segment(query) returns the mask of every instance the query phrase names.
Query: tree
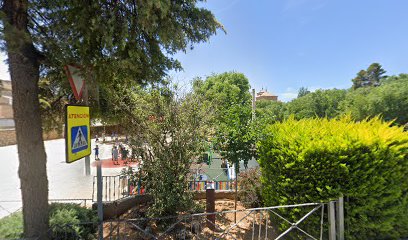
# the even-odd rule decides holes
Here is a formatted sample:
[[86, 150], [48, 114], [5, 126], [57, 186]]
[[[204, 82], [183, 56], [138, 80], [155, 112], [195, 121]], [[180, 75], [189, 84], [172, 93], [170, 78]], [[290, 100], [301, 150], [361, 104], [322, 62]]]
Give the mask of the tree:
[[180, 50], [184, 50], [196, 43], [205, 41], [221, 27], [210, 11], [196, 6], [197, 0], [185, 2], [155, 1], [110, 1], [106, 0], [94, 1], [52, 1], [4, 0], [2, 8], [3, 37], [7, 53], [12, 84], [13, 106], [20, 163], [19, 168], [23, 204], [24, 224], [24, 233], [26, 238], [45, 238], [48, 226], [48, 183], [46, 171], [46, 156], [42, 136], [38, 83], [40, 74], [51, 76], [50, 81], [66, 81], [62, 69], [65, 64], [74, 63], [84, 66], [82, 75], [87, 76], [93, 75], [96, 83], [125, 78], [143, 84], [160, 80], [171, 69], [180, 69], [180, 64], [170, 56]]
[[303, 97], [297, 98], [286, 104], [286, 116], [293, 114], [296, 119], [308, 118], [319, 117], [327, 117], [332, 118], [337, 116], [340, 112], [339, 108], [339, 104], [343, 101], [346, 95], [346, 90], [333, 89], [327, 90], [320, 90], [310, 93]]
[[371, 86], [375, 87], [380, 85], [380, 81], [385, 77], [384, 75], [386, 72], [379, 63], [372, 63], [368, 68], [367, 70], [361, 70], [353, 80], [352, 78], [353, 85], [353, 89], [358, 89], [356, 88]]
[[304, 96], [310, 93], [310, 91], [305, 87], [301, 87], [298, 92], [298, 94], [297, 98], [303, 97]]
[[265, 121], [265, 123], [270, 124], [276, 121], [281, 121], [284, 119], [285, 109], [286, 104], [284, 102], [265, 100], [260, 100], [256, 101], [256, 119], [259, 120]]
[[[164, 86], [157, 88], [149, 89], [147, 93], [142, 91], [130, 91], [125, 88], [113, 99], [122, 110], [123, 114], [121, 124], [126, 127], [133, 153], [141, 158], [141, 165], [136, 177], [143, 177], [142, 185], [154, 200], [148, 209], [149, 216], [154, 217], [173, 216], [181, 212], [190, 211], [193, 203], [192, 195], [189, 191], [189, 180], [190, 167], [193, 160], [202, 150], [204, 138], [202, 134], [202, 113], [199, 109], [199, 102], [190, 94], [181, 97], [177, 90]], [[131, 99], [123, 102], [123, 96], [129, 97]]]
[[230, 72], [209, 76], [205, 81], [197, 78], [193, 85], [195, 94], [203, 98], [202, 106], [209, 115], [211, 115], [208, 126], [209, 132], [209, 137], [213, 138], [215, 145], [221, 153], [221, 155], [236, 166], [237, 174], [239, 171], [239, 161], [243, 160], [247, 162], [254, 155], [254, 140], [251, 130], [251, 98], [249, 81], [243, 73]]
[[372, 89], [362, 88], [348, 92], [345, 99], [341, 104], [340, 108], [341, 112], [350, 113], [357, 120], [362, 120], [369, 117], [373, 117], [380, 114], [385, 121], [395, 121], [396, 124], [402, 125], [408, 122], [408, 117], [406, 113], [408, 112], [408, 74], [400, 74], [402, 75], [388, 77], [382, 80], [381, 86]]
[[[40, 55], [34, 45], [28, 29], [28, 24], [29, 20], [27, 15], [28, 5], [28, 1], [18, 1], [4, 0], [3, 10], [6, 16], [3, 20], [4, 28], [4, 35], [8, 54], [9, 68], [12, 84], [13, 107], [19, 159], [20, 159], [18, 172], [20, 179], [23, 204], [23, 211], [24, 233], [26, 238], [42, 237], [39, 239], [46, 239], [46, 234], [48, 227], [48, 182], [46, 168], [46, 155], [42, 137], [41, 118], [38, 96], [39, 64]], [[26, 121], [29, 116], [30, 120]]]

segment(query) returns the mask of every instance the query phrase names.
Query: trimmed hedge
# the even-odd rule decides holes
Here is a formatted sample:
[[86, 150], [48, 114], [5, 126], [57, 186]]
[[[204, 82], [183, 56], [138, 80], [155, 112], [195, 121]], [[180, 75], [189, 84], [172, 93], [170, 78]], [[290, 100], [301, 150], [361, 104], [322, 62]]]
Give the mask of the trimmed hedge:
[[[261, 179], [263, 186], [263, 200], [266, 206], [270, 206], [314, 202], [326, 202], [338, 198], [342, 193], [345, 197], [345, 211], [346, 239], [396, 239], [408, 236], [408, 133], [403, 131], [403, 127], [396, 127], [377, 118], [359, 122], [354, 122], [347, 116], [340, 119], [305, 119], [297, 121], [292, 118], [284, 122], [268, 126], [264, 131], [264, 135], [258, 144], [259, 158], [262, 175]], [[302, 226], [319, 236], [319, 226], [314, 220], [318, 221], [318, 215], [316, 219], [306, 220]], [[286, 211], [285, 215], [293, 220], [299, 219], [304, 212], [298, 209], [292, 212]], [[281, 223], [282, 229], [288, 225]]]

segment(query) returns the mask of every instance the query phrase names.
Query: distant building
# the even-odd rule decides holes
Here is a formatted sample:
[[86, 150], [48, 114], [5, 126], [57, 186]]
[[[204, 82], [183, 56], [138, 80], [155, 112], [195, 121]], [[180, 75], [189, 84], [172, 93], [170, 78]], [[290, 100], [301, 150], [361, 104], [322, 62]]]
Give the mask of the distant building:
[[13, 112], [12, 105], [12, 104], [11, 81], [0, 80], [0, 129], [3, 128], [14, 128]]
[[276, 95], [274, 95], [270, 93], [263, 89], [257, 93], [255, 99], [256, 97], [256, 101], [261, 100], [267, 100], [274, 101], [278, 101], [278, 96]]

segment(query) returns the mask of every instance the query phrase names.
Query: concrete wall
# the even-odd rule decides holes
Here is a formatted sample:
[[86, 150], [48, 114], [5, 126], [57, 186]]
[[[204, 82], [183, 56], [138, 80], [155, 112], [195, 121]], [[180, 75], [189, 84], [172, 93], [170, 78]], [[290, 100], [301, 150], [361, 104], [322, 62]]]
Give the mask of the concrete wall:
[[[13, 145], [17, 143], [16, 138], [15, 130], [13, 129], [11, 130], [0, 130], [0, 146], [2, 146]], [[43, 134], [43, 139], [46, 140], [58, 139], [63, 137], [63, 134], [59, 134], [59, 133], [55, 131], [51, 131]]]
[[0, 119], [3, 118], [12, 119], [13, 117], [13, 110], [11, 105], [4, 104], [0, 104]]
[[0, 146], [4, 146], [16, 144], [16, 141], [15, 130], [0, 130]]

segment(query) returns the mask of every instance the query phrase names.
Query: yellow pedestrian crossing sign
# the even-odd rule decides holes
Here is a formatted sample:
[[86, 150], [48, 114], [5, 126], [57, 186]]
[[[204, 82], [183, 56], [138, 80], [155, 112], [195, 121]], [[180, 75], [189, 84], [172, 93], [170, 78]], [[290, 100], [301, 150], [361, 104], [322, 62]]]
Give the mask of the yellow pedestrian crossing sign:
[[66, 123], [65, 128], [66, 150], [66, 162], [71, 163], [75, 161], [91, 154], [91, 144], [89, 107], [86, 106], [68, 105], [66, 107]]

